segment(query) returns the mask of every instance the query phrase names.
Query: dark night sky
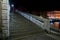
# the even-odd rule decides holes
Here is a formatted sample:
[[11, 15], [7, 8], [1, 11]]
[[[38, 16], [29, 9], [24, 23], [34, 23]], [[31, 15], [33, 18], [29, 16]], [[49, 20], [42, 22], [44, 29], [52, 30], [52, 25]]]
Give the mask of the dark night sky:
[[60, 9], [60, 2], [54, 1], [56, 0], [50, 1], [52, 0], [48, 1], [50, 0], [46, 1], [48, 0], [14, 0], [13, 2], [16, 8], [18, 8], [23, 7], [28, 9], [29, 10], [55, 10], [53, 9], [58, 10]]

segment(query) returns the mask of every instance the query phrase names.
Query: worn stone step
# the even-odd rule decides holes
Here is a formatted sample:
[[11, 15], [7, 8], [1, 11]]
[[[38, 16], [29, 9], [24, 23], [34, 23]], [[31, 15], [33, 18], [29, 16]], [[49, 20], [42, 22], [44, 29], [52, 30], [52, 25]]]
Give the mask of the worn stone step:
[[32, 30], [32, 32], [28, 32], [20, 33], [12, 34], [12, 36], [11, 34], [12, 38], [16, 38], [24, 36], [31, 35], [39, 33], [42, 34], [41, 32], [37, 31], [33, 32]]
[[25, 36], [36, 34], [40, 34], [45, 33], [44, 31], [35, 24], [28, 20], [24, 18], [24, 17], [17, 14], [13, 14], [11, 19], [10, 22], [10, 32], [12, 40], [21, 40], [19, 39]]
[[55, 39], [50, 37], [44, 34], [37, 33], [37, 34], [30, 35], [18, 37], [11, 40], [57, 40]]
[[32, 32], [33, 31], [33, 32], [37, 31], [44, 32], [42, 30], [15, 30], [17, 31], [14, 30], [10, 32], [13, 34], [17, 33], [28, 32]]

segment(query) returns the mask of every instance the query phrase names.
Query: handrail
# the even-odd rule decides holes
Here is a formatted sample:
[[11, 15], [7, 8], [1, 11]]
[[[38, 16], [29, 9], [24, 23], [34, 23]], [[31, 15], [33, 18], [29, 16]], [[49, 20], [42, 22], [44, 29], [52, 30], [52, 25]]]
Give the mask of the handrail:
[[16, 12], [17, 12], [26, 18], [39, 26], [43, 29], [48, 31], [49, 33], [50, 31], [50, 27], [49, 20], [44, 18], [40, 18], [37, 16], [27, 13], [16, 10]]
[[[57, 29], [56, 30], [52, 28], [51, 28], [51, 25], [50, 25], [50, 19], [40, 18], [40, 17], [33, 15], [29, 13], [26, 13], [26, 12], [22, 12], [18, 10], [16, 11], [18, 13], [39, 26], [39, 27], [41, 27], [43, 30], [46, 30], [48, 33], [53, 33], [54, 34], [58, 33], [56, 31], [60, 31], [60, 30], [57, 30]], [[55, 31], [56, 33], [54, 33]], [[54, 31], [54, 32], [51, 32]], [[53, 30], [52, 29], [53, 29]], [[59, 34], [59, 33], [58, 34]]]
[[[43, 24], [44, 22], [40, 19], [43, 19], [38, 17], [38, 16], [33, 15], [29, 13], [23, 12], [24, 13], [25, 13], [30, 16], [32, 16], [36, 19], [42, 22]], [[21, 10], [20, 12], [22, 13]]]

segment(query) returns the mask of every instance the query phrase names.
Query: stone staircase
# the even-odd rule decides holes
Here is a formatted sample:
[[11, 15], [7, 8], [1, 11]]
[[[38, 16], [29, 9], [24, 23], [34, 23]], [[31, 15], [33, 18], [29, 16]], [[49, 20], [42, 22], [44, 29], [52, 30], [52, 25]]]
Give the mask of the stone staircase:
[[52, 40], [50, 39], [54, 40], [56, 40], [52, 38], [45, 35], [46, 33], [40, 28], [35, 24], [30, 21], [26, 19], [22, 16], [16, 13], [11, 13], [10, 26], [10, 33], [11, 37], [10, 35], [11, 39], [12, 40]]

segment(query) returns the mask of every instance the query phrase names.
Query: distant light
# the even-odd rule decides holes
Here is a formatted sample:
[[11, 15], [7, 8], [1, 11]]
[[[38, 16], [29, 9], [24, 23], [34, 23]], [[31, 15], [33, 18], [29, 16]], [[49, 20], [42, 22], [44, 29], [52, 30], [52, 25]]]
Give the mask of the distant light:
[[11, 6], [14, 7], [13, 3]]

